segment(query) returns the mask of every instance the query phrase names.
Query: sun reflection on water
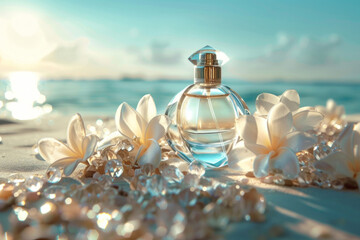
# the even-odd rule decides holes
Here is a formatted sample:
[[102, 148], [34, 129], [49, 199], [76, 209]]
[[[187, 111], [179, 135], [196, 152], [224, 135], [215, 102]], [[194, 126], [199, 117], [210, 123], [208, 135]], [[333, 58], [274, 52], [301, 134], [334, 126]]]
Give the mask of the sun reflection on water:
[[32, 72], [14, 72], [9, 75], [9, 90], [5, 92], [6, 105], [6, 109], [11, 112], [12, 116], [16, 119], [21, 120], [28, 120], [37, 118], [43, 114], [48, 113], [52, 111], [52, 107], [48, 104], [44, 104], [47, 98], [38, 91], [39, 74]]

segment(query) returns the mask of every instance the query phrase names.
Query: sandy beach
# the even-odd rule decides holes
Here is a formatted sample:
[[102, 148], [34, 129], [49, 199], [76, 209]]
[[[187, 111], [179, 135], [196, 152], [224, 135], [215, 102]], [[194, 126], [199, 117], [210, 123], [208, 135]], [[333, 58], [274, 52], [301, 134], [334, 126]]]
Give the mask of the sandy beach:
[[[240, 237], [247, 239], [270, 239], [283, 236], [283, 239], [360, 239], [360, 219], [356, 216], [360, 216], [360, 191], [339, 191], [312, 187], [308, 188], [284, 187], [266, 184], [254, 178], [248, 178], [248, 185], [256, 187], [265, 197], [268, 203], [267, 220], [263, 223], [253, 223], [243, 222], [229, 225], [224, 236], [234, 239]], [[4, 119], [0, 119], [0, 135], [2, 139], [0, 155], [1, 166], [0, 171], [0, 177], [5, 178], [14, 173], [19, 173], [25, 176], [38, 173], [44, 174], [48, 164], [34, 153], [33, 147], [42, 137], [53, 137], [65, 142], [67, 124], [70, 117], [51, 115], [32, 121], [16, 121]], [[244, 178], [228, 168], [216, 170], [209, 170], [205, 175], [223, 181], [240, 180]], [[2, 225], [5, 229], [9, 227], [7, 221], [7, 212], [3, 212], [0, 217]], [[99, 117], [84, 116], [85, 124], [94, 124]], [[354, 121], [359, 119], [360, 115], [350, 115], [347, 120]], [[104, 122], [113, 120], [110, 118], [102, 118]]]

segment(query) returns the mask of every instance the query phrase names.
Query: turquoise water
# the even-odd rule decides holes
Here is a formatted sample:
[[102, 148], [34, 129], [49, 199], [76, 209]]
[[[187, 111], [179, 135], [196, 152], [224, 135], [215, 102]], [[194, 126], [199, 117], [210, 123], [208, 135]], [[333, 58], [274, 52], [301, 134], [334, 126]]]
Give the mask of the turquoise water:
[[[70, 80], [50, 80], [48, 81], [40, 81], [38, 85], [39, 92], [47, 97], [45, 102], [53, 106], [53, 112], [69, 115], [78, 112], [85, 115], [90, 114], [113, 116], [119, 104], [125, 101], [135, 107], [139, 99], [145, 94], [150, 93], [154, 98], [159, 111], [163, 112], [166, 106], [174, 95], [188, 85], [193, 81], [164, 81], [120, 80], [119, 81], [109, 80], [74, 81]], [[303, 83], [281, 82], [260, 83], [237, 81], [224, 81], [224, 83], [240, 94], [249, 106], [252, 113], [255, 109], [254, 104], [257, 95], [263, 92], [269, 92], [277, 95], [288, 89], [296, 89], [300, 94], [302, 106], [325, 105], [327, 99], [332, 98], [339, 104], [344, 104], [347, 114], [360, 113], [360, 84], [354, 83]], [[0, 100], [4, 100], [4, 94], [9, 88], [7, 81], [0, 81]]]

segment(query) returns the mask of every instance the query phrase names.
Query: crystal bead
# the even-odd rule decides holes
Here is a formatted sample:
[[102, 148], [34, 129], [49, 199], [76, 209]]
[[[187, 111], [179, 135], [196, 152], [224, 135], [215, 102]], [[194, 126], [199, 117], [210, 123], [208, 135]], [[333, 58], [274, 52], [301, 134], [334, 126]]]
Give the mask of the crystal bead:
[[285, 185], [285, 181], [282, 175], [278, 174], [273, 177], [273, 182], [278, 185], [284, 186]]
[[313, 154], [316, 159], [319, 160], [323, 159], [326, 156], [332, 152], [333, 152], [333, 150], [331, 146], [329, 146], [327, 142], [322, 141], [322, 142], [317, 145], [313, 148]]
[[48, 199], [50, 199], [56, 201], [63, 201], [65, 197], [66, 189], [66, 187], [57, 185], [54, 185], [50, 186], [43, 191], [43, 196]]
[[54, 167], [49, 167], [46, 172], [47, 180], [48, 182], [53, 183], [57, 183], [61, 180], [62, 176], [62, 173], [60, 168]]
[[193, 174], [200, 176], [203, 176], [205, 173], [205, 168], [203, 164], [201, 162], [197, 161], [192, 161], [189, 166], [189, 168], [188, 173]]
[[191, 191], [193, 190], [186, 188], [188, 189], [184, 189], [178, 194], [178, 198], [180, 203], [183, 207], [191, 206], [194, 206], [196, 204], [197, 200], [197, 195], [195, 191]]
[[[149, 177], [152, 176], [155, 170], [154, 166], [151, 164], [145, 164], [141, 166], [141, 173], [144, 175]], [[136, 176], [136, 173], [135, 174]]]
[[130, 142], [129, 140], [124, 140], [122, 141], [121, 150], [126, 150], [127, 152], [131, 152], [134, 148], [134, 147]]
[[14, 174], [10, 174], [8, 178], [10, 182], [14, 183], [15, 184], [20, 184], [26, 181], [25, 180], [25, 179], [23, 175], [18, 173], [12, 173]]
[[110, 187], [112, 185], [113, 181], [111, 176], [107, 175], [102, 175], [98, 177], [97, 180], [100, 185], [104, 188], [105, 188], [105, 189]]
[[167, 186], [166, 182], [162, 176], [160, 175], [154, 175], [148, 179], [147, 182], [147, 191], [153, 196], [165, 195], [167, 191]]
[[179, 182], [179, 183], [183, 180], [184, 176], [182, 172], [176, 167], [171, 165], [170, 165], [166, 167], [161, 171], [162, 176], [166, 178], [168, 181], [172, 181]]
[[106, 174], [114, 178], [116, 177], [117, 178], [121, 176], [124, 170], [124, 168], [122, 162], [116, 159], [114, 159], [107, 162], [105, 168], [105, 174]]
[[230, 219], [228, 215], [226, 213], [223, 207], [212, 202], [206, 205], [203, 210], [207, 217], [207, 221], [210, 226], [216, 229], [225, 229], [230, 221]]
[[25, 182], [25, 186], [28, 190], [32, 192], [36, 192], [40, 190], [42, 187], [44, 183], [42, 179], [36, 176], [31, 176], [27, 178]]
[[185, 175], [183, 181], [182, 180], [182, 185], [185, 187], [196, 187], [198, 184], [200, 180], [200, 177], [197, 175], [188, 173], [188, 174]]
[[344, 188], [344, 182], [340, 180], [335, 180], [331, 182], [331, 184], [334, 189], [341, 190]]

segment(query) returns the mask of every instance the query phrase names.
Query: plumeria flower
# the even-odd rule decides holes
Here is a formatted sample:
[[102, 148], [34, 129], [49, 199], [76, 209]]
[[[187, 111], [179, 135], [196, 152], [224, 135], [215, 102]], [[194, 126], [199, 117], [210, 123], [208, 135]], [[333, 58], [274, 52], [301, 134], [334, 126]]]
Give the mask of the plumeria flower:
[[295, 178], [299, 172], [299, 163], [296, 154], [297, 152], [310, 147], [316, 143], [315, 139], [308, 134], [298, 131], [293, 131], [293, 117], [291, 112], [285, 104], [280, 102], [273, 106], [268, 113], [267, 119], [262, 117], [257, 116], [245, 115], [241, 116], [237, 122], [237, 130], [240, 136], [243, 140], [238, 143], [230, 153], [228, 161], [231, 168], [237, 169], [243, 172], [253, 171], [256, 177], [265, 177], [272, 171], [277, 170], [281, 170], [284, 176], [290, 179]]
[[339, 138], [340, 151], [338, 151], [331, 153], [322, 159], [320, 162], [328, 164], [330, 167], [330, 172], [335, 172], [336, 175], [344, 177], [348, 177], [353, 178], [357, 183], [360, 190], [360, 123], [355, 124], [357, 125], [349, 124]]
[[326, 107], [322, 106], [316, 106], [316, 110], [323, 114], [326, 118], [333, 119], [343, 119], [344, 117], [345, 111], [343, 106], [339, 105], [337, 105], [333, 99], [328, 99], [327, 104], [326, 102]]
[[327, 102], [326, 107], [322, 106], [316, 106], [316, 110], [323, 114], [324, 115], [324, 119], [319, 127], [319, 130], [323, 132], [327, 132], [328, 127], [334, 127], [330, 132], [334, 133], [338, 133], [339, 132], [343, 129], [346, 124], [345, 117], [345, 111], [343, 106], [339, 105], [336, 104], [334, 100], [330, 99]]
[[64, 144], [53, 138], [45, 138], [40, 140], [38, 144], [39, 152], [44, 159], [51, 164], [50, 167], [56, 167], [64, 169], [64, 175], [69, 176], [75, 169], [79, 163], [87, 164], [87, 159], [95, 152], [98, 139], [96, 135], [90, 135], [86, 136], [85, 126], [82, 118], [80, 114], [75, 114], [77, 115], [73, 116], [69, 123], [67, 131], [67, 144]]
[[263, 93], [258, 96], [256, 100], [256, 111], [253, 115], [266, 117], [273, 106], [279, 103], [283, 103], [292, 113], [293, 119], [293, 123], [295, 128], [300, 131], [307, 131], [316, 129], [322, 120], [324, 116], [313, 107], [305, 107], [299, 108], [300, 104], [300, 99], [299, 95], [296, 90], [286, 90], [282, 95], [278, 96], [268, 93]]
[[164, 115], [157, 115], [156, 105], [151, 95], [145, 95], [139, 100], [136, 110], [131, 107], [127, 103], [123, 103], [118, 107], [115, 118], [116, 127], [121, 134], [131, 140], [134, 145], [134, 148], [136, 153], [135, 160], [141, 165], [149, 163], [156, 167], [159, 165], [161, 158], [161, 149], [158, 142], [165, 134], [170, 123], [170, 119]]

